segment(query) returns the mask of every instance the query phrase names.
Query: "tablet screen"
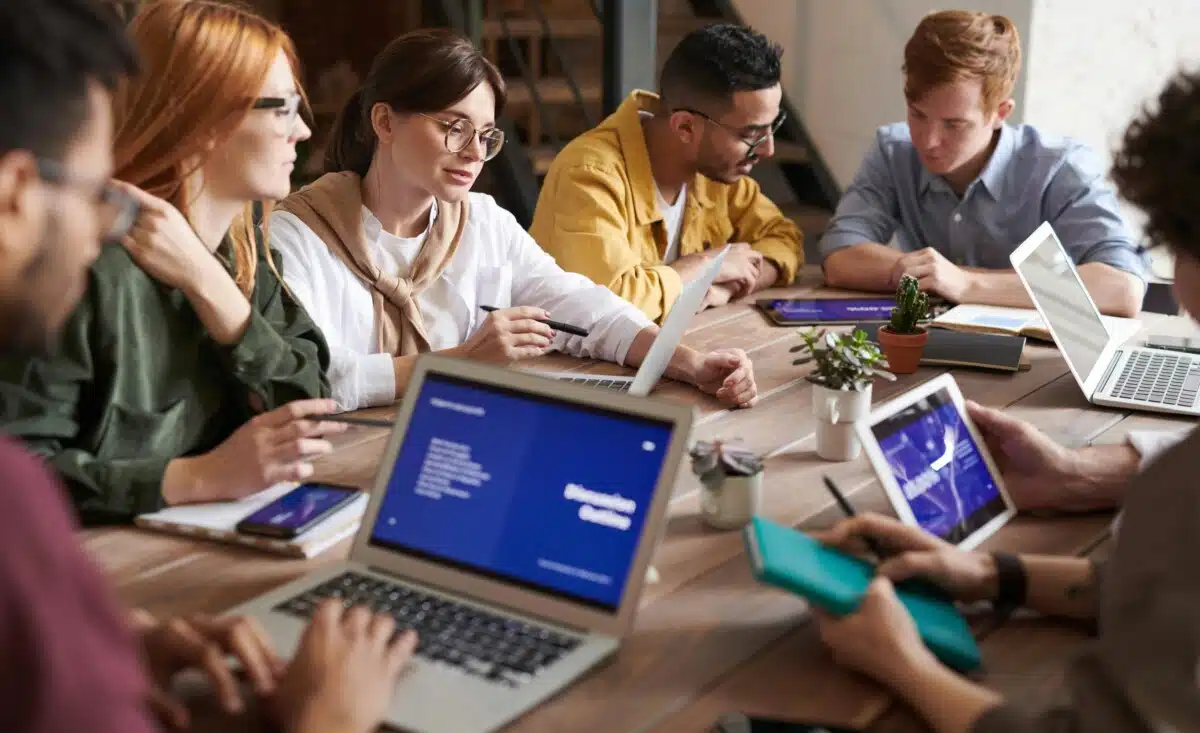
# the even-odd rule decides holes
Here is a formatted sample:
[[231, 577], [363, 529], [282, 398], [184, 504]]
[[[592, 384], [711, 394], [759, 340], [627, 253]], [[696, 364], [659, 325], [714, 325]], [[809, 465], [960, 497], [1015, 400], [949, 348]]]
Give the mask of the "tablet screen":
[[920, 527], [945, 540], [957, 544], [1007, 510], [1003, 496], [949, 392], [944, 387], [878, 423], [871, 428], [893, 476]]
[[888, 298], [876, 299], [835, 299], [814, 300], [782, 299], [765, 301], [765, 305], [775, 312], [782, 320], [809, 323], [852, 322], [868, 321], [872, 320], [883, 321], [890, 319], [892, 309], [895, 305], [894, 299]]

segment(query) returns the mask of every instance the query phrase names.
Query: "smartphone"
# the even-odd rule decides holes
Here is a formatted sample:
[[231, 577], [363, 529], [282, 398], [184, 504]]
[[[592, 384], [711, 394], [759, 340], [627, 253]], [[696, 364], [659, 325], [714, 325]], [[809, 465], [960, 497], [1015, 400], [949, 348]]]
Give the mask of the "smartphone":
[[1191, 338], [1177, 337], [1162, 335], [1148, 336], [1145, 346], [1152, 349], [1160, 349], [1200, 354], [1200, 338]]
[[290, 539], [296, 537], [355, 500], [362, 493], [359, 489], [328, 484], [305, 483], [244, 518], [235, 526], [238, 532], [275, 538]]
[[734, 712], [725, 714], [718, 719], [713, 729], [713, 733], [861, 733], [861, 731], [815, 723], [806, 723], [758, 717], [751, 717], [741, 713]]

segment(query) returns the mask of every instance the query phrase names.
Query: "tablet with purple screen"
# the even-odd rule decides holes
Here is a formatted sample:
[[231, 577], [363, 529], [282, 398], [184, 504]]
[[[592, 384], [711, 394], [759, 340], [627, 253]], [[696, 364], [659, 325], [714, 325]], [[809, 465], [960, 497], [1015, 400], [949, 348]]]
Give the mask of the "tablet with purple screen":
[[758, 306], [779, 325], [833, 324], [847, 323], [884, 322], [889, 321], [895, 302], [893, 298], [869, 298], [867, 299], [766, 299], [758, 301]]

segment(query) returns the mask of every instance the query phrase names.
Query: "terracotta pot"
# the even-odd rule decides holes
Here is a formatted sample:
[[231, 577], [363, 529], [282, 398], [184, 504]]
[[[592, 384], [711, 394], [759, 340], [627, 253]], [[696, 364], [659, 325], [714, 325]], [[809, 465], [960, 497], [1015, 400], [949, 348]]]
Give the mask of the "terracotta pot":
[[892, 332], [889, 327], [884, 326], [878, 330], [878, 340], [888, 362], [890, 372], [897, 374], [910, 374], [915, 372], [918, 368], [924, 347], [928, 339], [928, 332], [923, 329], [917, 334], [897, 334]]

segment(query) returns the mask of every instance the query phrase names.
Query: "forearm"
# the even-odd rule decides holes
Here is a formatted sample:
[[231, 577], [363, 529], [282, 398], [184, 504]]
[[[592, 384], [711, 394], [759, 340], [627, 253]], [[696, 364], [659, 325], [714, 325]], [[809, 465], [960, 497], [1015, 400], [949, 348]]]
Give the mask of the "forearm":
[[760, 267], [758, 279], [757, 280], [748, 294], [761, 291], [776, 286], [780, 275], [780, 271], [773, 261], [764, 259]]
[[895, 675], [889, 686], [905, 701], [938, 733], [969, 733], [985, 712], [1002, 704], [1003, 700], [997, 693], [967, 680], [948, 669], [930, 657], [926, 662], [912, 666]]
[[214, 257], [211, 267], [206, 265], [202, 272], [198, 272], [192, 284], [183, 290], [205, 329], [216, 343], [228, 346], [238, 341], [248, 326], [251, 316], [251, 304], [232, 278]]
[[1114, 316], [1129, 318], [1136, 317], [1140, 311], [1144, 292], [1144, 285], [1140, 279], [1133, 275], [1104, 263], [1094, 262], [1080, 265], [1077, 270], [1088, 291], [1101, 313]]
[[832, 253], [824, 260], [823, 267], [826, 285], [843, 289], [880, 292], [886, 292], [896, 287], [892, 282], [892, 272], [903, 254], [890, 247], [877, 243], [865, 242]]
[[[703, 355], [687, 346], [680, 345], [675, 350], [665, 370], [665, 376], [676, 381], [694, 384], [696, 375], [703, 360]], [[657, 326], [651, 325], [639, 331], [628, 349], [625, 360], [626, 365], [635, 368], [640, 368], [660, 330]]]
[[[395, 395], [398, 398], [404, 394], [413, 372], [419, 355], [396, 357], [392, 360], [395, 382]], [[443, 351], [442, 354], [448, 356], [460, 356], [458, 348], [452, 348]]]
[[1014, 270], [995, 270], [980, 268], [963, 268], [969, 277], [967, 288], [962, 300], [967, 303], [1032, 309], [1033, 305], [1020, 278]]
[[1127, 443], [1120, 444], [1085, 446], [1068, 452], [1069, 464], [1063, 479], [1064, 496], [1071, 498], [1062, 505], [1064, 509], [1076, 511], [1089, 511], [1120, 506], [1124, 501], [1127, 482], [1139, 471], [1142, 457], [1133, 446]]
[[1098, 587], [1094, 564], [1086, 558], [1031, 555], [1022, 555], [1021, 559], [1027, 578], [1027, 591], [1025, 607], [1044, 615], [1083, 620], [1093, 620], [1097, 614]]

